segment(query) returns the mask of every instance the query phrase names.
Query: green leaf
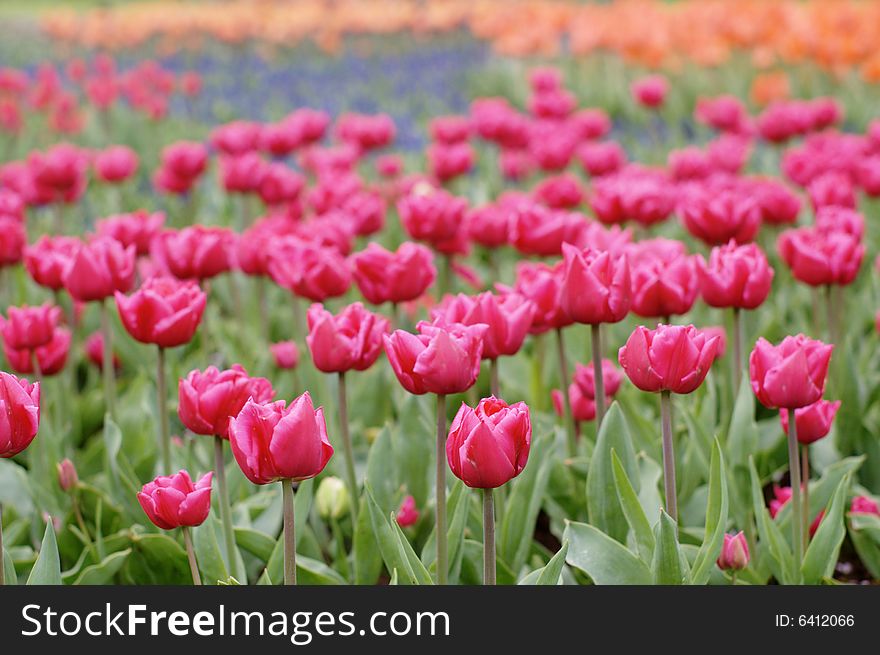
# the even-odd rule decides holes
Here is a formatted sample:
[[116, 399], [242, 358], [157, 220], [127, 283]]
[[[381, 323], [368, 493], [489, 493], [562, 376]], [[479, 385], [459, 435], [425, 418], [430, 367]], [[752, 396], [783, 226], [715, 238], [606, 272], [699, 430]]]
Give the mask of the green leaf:
[[47, 522], [38, 558], [35, 563], [27, 580], [27, 585], [62, 585], [60, 561], [54, 529], [51, 520]]
[[9, 552], [4, 547], [2, 550], [2, 564], [4, 568], [4, 580], [6, 585], [13, 585], [17, 584], [17, 577], [13, 560]]
[[682, 558], [677, 536], [677, 523], [661, 508], [659, 521], [655, 529], [655, 546], [652, 565], [653, 582], [657, 585], [681, 585], [684, 577], [682, 566]]
[[769, 512], [764, 503], [760, 480], [754, 462], [753, 458], [749, 458], [749, 463], [753, 509], [761, 542], [766, 544], [773, 561], [772, 569], [775, 577], [784, 584], [798, 584], [801, 575], [795, 569], [794, 558], [791, 546], [782, 533], [779, 525], [770, 517]]
[[618, 500], [633, 536], [639, 557], [646, 564], [652, 560], [655, 543], [654, 534], [637, 495], [615, 450], [611, 450], [612, 469]]
[[558, 585], [564, 567], [569, 545], [566, 540], [559, 550], [542, 569], [539, 569], [539, 575], [535, 584], [540, 586], [549, 585]]
[[[448, 584], [457, 584], [459, 577], [463, 552], [463, 545], [472, 495], [468, 492], [470, 491], [460, 480], [456, 480], [447, 498], [447, 516], [452, 518], [448, 521], [447, 534], [448, 564], [449, 568], [448, 577]], [[426, 568], [430, 568], [434, 564], [436, 556], [436, 533], [433, 529], [422, 547], [421, 561]]]
[[691, 572], [691, 584], [700, 585], [706, 584], [712, 572], [724, 541], [724, 536], [728, 515], [727, 475], [725, 470], [724, 459], [720, 444], [716, 438], [713, 443], [710, 466], [709, 490], [706, 513], [705, 533], [704, 538]]
[[238, 547], [253, 555], [265, 563], [269, 560], [274, 549], [277, 540], [269, 535], [253, 529], [236, 527], [234, 531], [235, 535], [235, 539]]
[[[367, 507], [369, 514], [374, 536], [374, 542], [378, 549], [388, 571], [397, 570], [400, 584], [418, 584], [419, 576], [413, 569], [412, 559], [402, 546], [398, 533], [392, 527], [381, 508], [377, 504], [372, 492], [371, 487], [368, 482], [365, 486]], [[417, 559], [413, 551], [412, 558]], [[422, 570], [426, 571], [419, 561]]]
[[415, 577], [416, 582], [421, 585], [429, 585], [434, 583], [427, 569], [422, 563], [402, 529], [395, 519], [393, 513], [389, 515], [390, 517], [389, 524], [394, 531], [398, 539], [400, 551], [408, 563]]
[[297, 584], [306, 585], [347, 585], [345, 579], [338, 573], [323, 562], [308, 557], [297, 555], [296, 559], [297, 577]]
[[597, 439], [593, 455], [590, 460], [586, 486], [588, 515], [590, 523], [620, 542], [625, 542], [628, 526], [627, 522], [617, 498], [615, 481], [612, 469], [611, 451], [615, 450], [630, 480], [638, 480], [635, 456], [628, 425], [619, 404], [614, 402], [604, 418]]
[[109, 555], [99, 563], [88, 566], [82, 571], [73, 583], [75, 585], [103, 585], [112, 584], [116, 575], [120, 570], [131, 553], [133, 551], [129, 548], [124, 550], [115, 552]]
[[123, 578], [130, 584], [191, 584], [191, 575], [185, 550], [179, 543], [165, 534], [150, 533], [132, 535], [132, 552], [125, 562], [122, 571]]
[[382, 556], [376, 545], [376, 539], [372, 528], [371, 515], [368, 509], [366, 493], [361, 498], [356, 524], [354, 530], [353, 545], [355, 584], [360, 585], [371, 585], [376, 582], [381, 572], [382, 564]]
[[566, 558], [567, 563], [585, 572], [598, 585], [619, 585], [623, 584], [642, 585], [652, 584], [652, 572], [639, 558], [623, 545], [589, 524], [569, 522], [566, 527], [562, 541], [568, 541], [570, 545]]
[[749, 456], [756, 452], [758, 441], [758, 429], [755, 420], [754, 392], [751, 388], [748, 375], [743, 375], [737, 394], [729, 428], [726, 445], [732, 465], [747, 465]]
[[535, 525], [547, 487], [552, 463], [553, 439], [548, 435], [543, 435], [533, 441], [529, 462], [522, 474], [510, 484], [510, 492], [504, 506], [504, 514], [501, 519], [498, 534], [498, 554], [513, 571], [519, 571], [524, 564], [532, 541]]
[[840, 482], [836, 490], [821, 522], [805, 553], [802, 568], [803, 580], [804, 584], [818, 584], [823, 578], [832, 576], [846, 531], [843, 521], [843, 513], [851, 479], [849, 473]]
[[218, 521], [210, 515], [207, 520], [201, 525], [192, 529], [194, 548], [199, 569], [202, 575], [204, 585], [213, 585], [218, 581], [227, 579], [230, 575], [225, 563], [216, 534], [214, 523]]

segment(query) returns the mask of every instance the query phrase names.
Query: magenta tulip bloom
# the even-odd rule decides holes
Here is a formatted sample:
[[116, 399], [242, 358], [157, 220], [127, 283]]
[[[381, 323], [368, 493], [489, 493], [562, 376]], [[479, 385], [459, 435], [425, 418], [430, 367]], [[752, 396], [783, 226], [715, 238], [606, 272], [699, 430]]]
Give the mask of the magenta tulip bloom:
[[315, 477], [324, 469], [334, 451], [328, 440], [323, 408], [314, 409], [311, 396], [307, 392], [297, 398], [287, 407], [284, 400], [268, 403], [259, 403], [249, 399], [238, 415], [229, 421], [229, 437], [234, 457], [247, 478], [255, 484], [264, 484], [284, 480], [299, 481]]
[[195, 369], [179, 381], [179, 402], [178, 413], [183, 424], [194, 433], [202, 435], [211, 435], [229, 438], [228, 431], [230, 419], [237, 416], [249, 399], [257, 403], [269, 403], [274, 395], [274, 391], [268, 379], [257, 377], [250, 377], [242, 366], [235, 364], [229, 369], [221, 371], [211, 365], [203, 372]]
[[34, 349], [22, 349], [18, 350], [10, 348], [6, 342], [3, 343], [3, 351], [11, 369], [17, 373], [29, 375], [35, 373], [34, 364], [34, 358], [42, 376], [52, 376], [61, 372], [66, 364], [72, 339], [71, 333], [68, 329], [59, 327], [55, 329], [49, 342]]
[[159, 266], [178, 279], [193, 279], [202, 280], [214, 277], [233, 268], [235, 262], [236, 234], [228, 228], [194, 225], [180, 230], [167, 230], [157, 235], [153, 240], [151, 246], [151, 254]]
[[350, 370], [365, 370], [372, 366], [382, 351], [384, 335], [388, 333], [390, 328], [390, 321], [386, 318], [366, 310], [361, 303], [352, 303], [335, 316], [325, 309], [321, 304], [315, 303], [309, 308], [307, 317], [309, 330], [307, 342], [316, 368], [326, 373], [343, 372]]
[[40, 383], [31, 384], [27, 380], [18, 378], [5, 372], [0, 372], [0, 457], [5, 458], [13, 457], [28, 447], [38, 432], [40, 419]]
[[458, 323], [465, 325], [486, 324], [488, 328], [483, 337], [482, 359], [496, 359], [501, 356], [511, 356], [519, 351], [531, 326], [535, 310], [532, 302], [517, 293], [498, 295], [487, 291], [476, 296], [458, 295], [454, 297], [448, 296], [441, 305], [432, 312], [432, 316], [441, 324]]
[[760, 402], [768, 408], [795, 409], [808, 406], [820, 400], [823, 394], [833, 346], [801, 335], [785, 337], [776, 347], [763, 338], [759, 338], [749, 358], [749, 365], [752, 389]]
[[406, 302], [418, 298], [431, 286], [436, 276], [432, 253], [427, 247], [411, 242], [406, 242], [400, 245], [396, 252], [389, 252], [377, 243], [371, 242], [366, 249], [353, 255], [350, 259], [354, 280], [366, 300], [373, 304]]
[[743, 309], [754, 309], [762, 304], [769, 294], [774, 274], [763, 251], [755, 243], [738, 246], [732, 241], [726, 245], [713, 248], [708, 263], [700, 255], [698, 259], [698, 271], [701, 291], [704, 301], [712, 307], [731, 307]]
[[[829, 432], [835, 416], [841, 404], [841, 401], [832, 401], [820, 400], [812, 404], [795, 409], [795, 419], [798, 441], [804, 445], [808, 445], [826, 436]], [[789, 427], [788, 411], [780, 411], [780, 422], [783, 430], [787, 435]]]
[[634, 385], [644, 391], [653, 392], [668, 391], [680, 394], [689, 394], [698, 388], [705, 378], [715, 358], [718, 344], [718, 337], [708, 336], [693, 326], [659, 325], [654, 331], [641, 326], [637, 327], [619, 352], [619, 362]]
[[63, 283], [69, 294], [76, 300], [83, 302], [99, 301], [114, 295], [116, 291], [127, 292], [134, 282], [136, 252], [134, 246], [125, 247], [114, 239], [107, 237], [98, 237], [90, 242], [81, 244], [74, 253], [63, 275]]
[[122, 324], [133, 338], [142, 343], [155, 344], [163, 348], [174, 347], [189, 343], [200, 323], [205, 307], [207, 297], [195, 281], [182, 281], [169, 277], [155, 277], [149, 279], [130, 297], [117, 292], [116, 301]]
[[747, 567], [750, 559], [748, 544], [744, 534], [741, 530], [737, 535], [725, 534], [721, 552], [716, 562], [717, 566], [721, 569], [727, 571], [734, 571], [743, 569]]
[[872, 515], [880, 516], [880, 506], [872, 499], [866, 496], [858, 496], [853, 498], [850, 510], [851, 513], [874, 514]]
[[695, 258], [686, 254], [684, 246], [681, 242], [659, 238], [651, 240], [638, 242], [630, 245], [627, 251], [631, 268], [632, 294], [632, 309], [637, 315], [652, 318], [684, 314], [690, 310], [696, 299], [699, 289]]
[[760, 226], [761, 218], [761, 208], [751, 196], [733, 189], [716, 189], [709, 186], [698, 191], [686, 194], [681, 203], [680, 210], [685, 227], [694, 236], [708, 245], [719, 245], [732, 240], [738, 243], [746, 243], [754, 239]]
[[7, 318], [0, 317], [0, 334], [6, 347], [16, 350], [28, 349], [32, 350], [48, 344], [52, 339], [62, 311], [60, 307], [55, 306], [49, 303], [38, 306], [10, 306], [7, 311]]
[[563, 244], [563, 251], [565, 266], [560, 296], [563, 308], [570, 318], [578, 323], [594, 325], [604, 323], [616, 323], [625, 318], [631, 307], [631, 284], [629, 264], [625, 255], [614, 256], [612, 253], [587, 249], [583, 251], [568, 244]]
[[168, 530], [180, 527], [193, 527], [201, 525], [207, 518], [210, 509], [211, 485], [213, 472], [206, 473], [195, 484], [186, 470], [182, 470], [171, 476], [160, 476], [143, 486], [137, 497], [141, 506], [151, 522], [161, 529]]
[[481, 400], [475, 409], [463, 403], [452, 423], [446, 443], [447, 460], [453, 473], [469, 487], [487, 489], [497, 488], [519, 475], [527, 464], [531, 440], [531, 426], [529, 408], [523, 401], [510, 405], [501, 400], [491, 396]]
[[285, 341], [276, 343], [270, 345], [269, 348], [275, 364], [279, 369], [288, 370], [295, 369], [299, 362], [299, 349], [294, 341]]
[[450, 394], [464, 392], [474, 384], [479, 374], [483, 345], [483, 338], [489, 327], [484, 324], [466, 326], [458, 324], [437, 325], [422, 321], [417, 326], [419, 334], [412, 334], [400, 329], [383, 337], [386, 354], [400, 383], [408, 392], [418, 395], [427, 393]]
[[399, 508], [396, 516], [396, 520], [399, 526], [403, 528], [415, 525], [418, 521], [420, 514], [416, 506], [415, 498], [411, 495], [407, 495], [403, 500]]
[[841, 231], [821, 231], [815, 228], [797, 228], [781, 233], [777, 242], [779, 254], [791, 270], [793, 276], [798, 280], [811, 286], [840, 285], [847, 285], [854, 281], [863, 260], [865, 248], [859, 239], [848, 233]]

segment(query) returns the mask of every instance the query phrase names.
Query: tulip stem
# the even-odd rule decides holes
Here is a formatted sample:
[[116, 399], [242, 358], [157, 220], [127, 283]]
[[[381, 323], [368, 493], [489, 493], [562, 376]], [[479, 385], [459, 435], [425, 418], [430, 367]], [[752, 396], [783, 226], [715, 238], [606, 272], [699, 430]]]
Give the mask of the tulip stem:
[[596, 426], [597, 434], [601, 425], [605, 412], [605, 394], [602, 361], [602, 351], [601, 324], [591, 324], [592, 352], [592, 358], [594, 378], [594, 397], [596, 416]]
[[267, 281], [265, 277], [259, 276], [255, 278], [256, 290], [260, 320], [264, 339], [267, 343], [271, 343], [271, 331], [270, 311], [267, 292]]
[[348, 420], [345, 372], [338, 372], [338, 403], [339, 419], [343, 445], [346, 481], [351, 499], [351, 511], [353, 520], [356, 521], [357, 515], [357, 508], [359, 496], [357, 479], [354, 462], [353, 449]]
[[544, 399], [545, 393], [543, 375], [543, 364], [545, 349], [545, 336], [542, 334], [537, 334], [532, 337], [533, 341], [533, 346], [531, 356], [531, 381], [530, 390], [533, 403], [532, 407], [536, 410], [542, 410], [544, 407]]
[[806, 551], [809, 540], [810, 511], [809, 510], [809, 484], [810, 476], [809, 447], [806, 443], [800, 446], [801, 452], [801, 473], [803, 489], [802, 509], [803, 537], [803, 546]]
[[737, 307], [733, 307], [733, 340], [734, 362], [733, 366], [734, 374], [734, 385], [733, 394], [735, 399], [738, 392], [742, 376], [743, 362], [743, 318], [741, 309]]
[[193, 584], [200, 587], [202, 584], [197, 561], [189, 528], [183, 525], [181, 528], [183, 535], [190, 568], [192, 576]]
[[577, 441], [578, 425], [574, 418], [569, 396], [568, 389], [570, 383], [568, 365], [565, 349], [563, 333], [561, 328], [556, 328], [558, 355], [561, 385], [565, 418], [567, 425], [567, 438], [569, 457], [574, 458], [577, 454]]
[[838, 287], [829, 284], [826, 288], [827, 294], [826, 300], [828, 338], [830, 343], [837, 344], [839, 339], [838, 324], [838, 313], [837, 300], [838, 296], [837, 291]]
[[677, 523], [677, 503], [675, 469], [672, 426], [672, 403], [670, 391], [664, 389], [661, 393], [662, 441], [662, 447], [664, 474], [664, 481], [666, 512]]
[[497, 398], [500, 398], [499, 369], [499, 363], [497, 358], [490, 360], [490, 389], [491, 395]]
[[[158, 407], [161, 432], [161, 440], [160, 444], [161, 448], [162, 464], [164, 474], [171, 475], [170, 429], [167, 402], [166, 374], [165, 365], [165, 350], [162, 346], [158, 347], [157, 366], [157, 383]], [[106, 354], [104, 362], [111, 361], [106, 359]]]
[[801, 513], [801, 490], [800, 467], [798, 459], [798, 447], [795, 409], [788, 409], [789, 428], [788, 433], [788, 449], [790, 473], [790, 480], [792, 493], [791, 502], [791, 519], [796, 571], [800, 574], [803, 556], [803, 521], [799, 520]]
[[109, 298], [102, 300], [101, 307], [101, 326], [103, 337], [103, 363], [102, 368], [106, 409], [111, 418], [115, 420], [115, 371], [112, 364], [113, 360], [112, 332], [110, 323]]
[[493, 488], [486, 488], [482, 490], [483, 498], [483, 522], [484, 552], [483, 585], [496, 585], [496, 557], [495, 534], [495, 517]]
[[228, 559], [228, 570], [231, 575], [235, 575], [237, 568], [236, 548], [233, 523], [232, 510], [228, 490], [225, 467], [224, 446], [224, 439], [219, 436], [214, 436], [215, 473], [217, 477], [220, 511]]
[[446, 520], [446, 472], [447, 462], [445, 449], [446, 435], [446, 395], [437, 393], [437, 424], [436, 447], [436, 509], [435, 513], [436, 525], [435, 533], [436, 549], [436, 576], [438, 585], [445, 585], [447, 581], [447, 543]]
[[5, 556], [3, 547], [2, 530], [2, 503], [0, 503], [0, 586], [5, 585]]
[[296, 585], [296, 546], [294, 516], [294, 493], [292, 484], [292, 480], [282, 480], [281, 482], [283, 493], [283, 521], [284, 543], [284, 585]]

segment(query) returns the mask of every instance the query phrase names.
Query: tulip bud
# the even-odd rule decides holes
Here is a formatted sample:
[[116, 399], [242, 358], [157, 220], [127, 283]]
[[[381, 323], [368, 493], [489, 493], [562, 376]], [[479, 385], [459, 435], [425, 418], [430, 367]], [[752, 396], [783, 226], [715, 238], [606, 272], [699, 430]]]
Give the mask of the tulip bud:
[[[812, 404], [795, 410], [795, 420], [797, 431], [797, 439], [801, 444], [808, 445], [826, 436], [829, 432], [834, 418], [841, 404], [841, 401], [832, 401], [820, 400]], [[780, 421], [783, 431], [787, 434], [789, 427], [788, 411], [784, 410], [780, 412]]]
[[872, 514], [880, 517], [880, 506], [871, 498], [867, 496], [858, 496], [853, 498], [850, 510], [850, 513], [855, 513]]
[[328, 476], [322, 480], [316, 492], [315, 501], [318, 513], [322, 518], [338, 520], [347, 514], [349, 510], [350, 504], [349, 494], [343, 481], [335, 476]]
[[0, 458], [11, 458], [28, 447], [36, 435], [39, 427], [40, 413], [40, 383], [30, 384], [27, 380], [18, 378], [5, 372], [0, 372]]
[[65, 459], [56, 465], [57, 469], [59, 484], [63, 491], [68, 492], [78, 485], [78, 477], [76, 469], [73, 463], [70, 459]]
[[399, 507], [396, 519], [399, 526], [403, 528], [413, 526], [418, 520], [420, 514], [416, 507], [415, 499], [412, 495], [408, 495], [404, 499]]
[[741, 531], [735, 535], [725, 534], [721, 552], [716, 563], [720, 569], [731, 571], [744, 569], [748, 565], [750, 558], [748, 546], [744, 533]]
[[269, 347], [272, 357], [277, 368], [285, 370], [295, 369], [299, 362], [299, 351], [295, 341], [285, 341], [272, 344]]

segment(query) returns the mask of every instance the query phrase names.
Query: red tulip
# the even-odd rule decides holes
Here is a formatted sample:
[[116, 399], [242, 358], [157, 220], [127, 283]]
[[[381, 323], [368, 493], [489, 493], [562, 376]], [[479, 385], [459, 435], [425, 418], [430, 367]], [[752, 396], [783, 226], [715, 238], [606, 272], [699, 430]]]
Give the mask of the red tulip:
[[71, 334], [69, 330], [64, 328], [56, 328], [53, 332], [51, 340], [45, 344], [34, 349], [12, 349], [4, 341], [3, 350], [11, 369], [20, 374], [34, 374], [34, 357], [39, 368], [39, 373], [44, 376], [52, 376], [61, 372], [66, 364], [71, 342]]
[[275, 393], [268, 379], [250, 377], [244, 368], [236, 364], [229, 369], [221, 371], [211, 365], [203, 372], [195, 369], [179, 381], [179, 404], [178, 411], [181, 421], [188, 429], [197, 434], [227, 438], [231, 418], [236, 417], [250, 398], [257, 403], [269, 403]]
[[635, 100], [640, 104], [648, 108], [655, 108], [663, 106], [669, 86], [666, 78], [661, 75], [650, 75], [634, 82], [631, 87], [631, 92]]
[[76, 300], [83, 302], [99, 301], [114, 295], [116, 291], [124, 292], [129, 291], [134, 281], [136, 249], [132, 246], [125, 247], [114, 239], [107, 237], [97, 237], [90, 242], [80, 244], [74, 253], [62, 277], [64, 285], [70, 295]]
[[351, 262], [354, 279], [360, 291], [368, 302], [376, 305], [386, 302], [398, 303], [413, 300], [421, 296], [432, 284], [436, 276], [436, 272], [431, 251], [422, 245], [406, 242], [400, 245], [396, 252], [389, 252], [376, 242], [370, 242], [366, 249], [351, 256]]
[[133, 212], [115, 215], [96, 220], [96, 231], [99, 236], [111, 237], [126, 247], [134, 245], [138, 256], [149, 254], [151, 241], [163, 228], [165, 221], [165, 212], [158, 212], [150, 213], [145, 210], [137, 210]]
[[441, 326], [420, 321], [417, 327], [419, 334], [412, 334], [399, 329], [383, 337], [386, 354], [399, 382], [408, 392], [418, 395], [427, 393], [448, 394], [464, 392], [474, 384], [479, 374], [484, 334], [489, 328], [483, 324], [468, 326], [453, 324]]
[[299, 481], [315, 477], [323, 470], [334, 452], [328, 440], [324, 416], [322, 408], [314, 409], [310, 395], [307, 391], [287, 406], [283, 400], [270, 403], [259, 403], [249, 399], [240, 413], [229, 421], [229, 437], [234, 457], [247, 478], [255, 484], [266, 484], [281, 480]]
[[718, 245], [732, 240], [742, 244], [753, 240], [760, 226], [761, 212], [759, 205], [749, 196], [739, 191], [728, 189], [714, 189], [708, 186], [698, 191], [685, 194], [680, 209], [684, 224], [690, 233], [708, 245]]
[[415, 525], [418, 521], [420, 514], [416, 507], [415, 499], [412, 495], [408, 495], [403, 500], [399, 508], [396, 516], [396, 520], [399, 526], [403, 528]]
[[522, 295], [532, 301], [535, 307], [535, 312], [530, 330], [531, 334], [538, 334], [570, 325], [574, 322], [563, 309], [561, 298], [561, 293], [564, 271], [564, 265], [561, 261], [552, 266], [543, 263], [521, 262], [517, 263], [515, 290]]
[[213, 472], [207, 473], [194, 483], [186, 470], [182, 470], [171, 476], [160, 476], [145, 485], [137, 495], [138, 501], [151, 522], [161, 529], [168, 530], [180, 527], [193, 527], [201, 525], [207, 518], [210, 510], [211, 485]]
[[608, 252], [589, 249], [583, 250], [568, 244], [562, 244], [565, 266], [560, 293], [562, 308], [574, 322], [588, 324], [615, 323], [624, 319], [630, 310], [632, 290], [629, 265], [625, 255], [614, 255]]
[[642, 317], [660, 317], [683, 314], [689, 311], [695, 302], [699, 287], [695, 258], [686, 254], [684, 246], [681, 242], [658, 238], [632, 244], [627, 250], [630, 264], [632, 287], [632, 311]]
[[347, 292], [351, 284], [351, 275], [344, 257], [337, 250], [306, 241], [296, 237], [288, 237], [277, 242], [270, 252], [268, 268], [270, 276], [278, 285], [288, 289], [298, 296], [317, 302], [323, 302], [328, 298], [340, 296]]
[[698, 388], [705, 378], [715, 358], [718, 342], [717, 337], [708, 337], [692, 325], [685, 326], [661, 325], [652, 331], [640, 325], [631, 335], [624, 346], [620, 348], [618, 358], [624, 371], [635, 386], [644, 391], [652, 392], [669, 391], [680, 394], [689, 394]]
[[288, 370], [295, 369], [299, 362], [299, 350], [295, 341], [286, 341], [275, 343], [270, 345], [270, 352], [276, 367], [283, 370]]
[[760, 247], [753, 243], [739, 246], [733, 240], [726, 245], [713, 248], [708, 263], [699, 255], [697, 269], [699, 276], [702, 297], [707, 304], [713, 307], [732, 307], [744, 309], [754, 309], [765, 301], [770, 291], [774, 273]]
[[0, 372], [0, 457], [7, 458], [13, 457], [28, 447], [38, 432], [40, 417], [40, 383], [30, 384], [27, 380], [18, 378], [5, 372]]
[[790, 268], [793, 276], [798, 280], [811, 286], [823, 286], [832, 284], [845, 285], [852, 283], [857, 275], [865, 252], [865, 247], [859, 240], [851, 235], [841, 231], [826, 232], [813, 228], [798, 228], [783, 232], [778, 238], [777, 245], [781, 257]]
[[825, 383], [833, 346], [800, 334], [796, 336], [787, 336], [778, 346], [774, 346], [764, 339], [759, 338], [750, 356], [749, 365], [752, 389], [760, 402], [768, 408], [795, 409], [811, 405], [820, 399], [824, 391]]
[[474, 409], [463, 403], [452, 423], [446, 443], [447, 460], [454, 475], [463, 481], [468, 487], [490, 489], [499, 487], [519, 475], [527, 464], [532, 434], [529, 407], [521, 401], [510, 406], [502, 400], [492, 397], [481, 400]]
[[483, 337], [482, 359], [496, 359], [501, 356], [510, 356], [516, 354], [521, 347], [532, 323], [534, 312], [534, 305], [526, 298], [516, 293], [497, 295], [490, 292], [485, 292], [473, 297], [462, 294], [455, 296], [447, 296], [441, 304], [432, 311], [432, 316], [438, 324], [486, 325], [488, 328]]
[[57, 292], [64, 287], [63, 276], [74, 255], [81, 245], [80, 241], [73, 237], [43, 235], [34, 244], [27, 247], [24, 252], [24, 265], [32, 279], [38, 284]]
[[[834, 418], [841, 404], [841, 401], [832, 401], [820, 400], [815, 403], [795, 409], [795, 420], [798, 440], [801, 444], [808, 445], [826, 436], [829, 432]], [[789, 427], [788, 411], [780, 411], [780, 422], [783, 430], [787, 435]]]
[[144, 282], [140, 288], [129, 297], [117, 292], [115, 297], [122, 324], [133, 338], [142, 343], [155, 344], [163, 348], [174, 347], [189, 343], [200, 323], [206, 304], [207, 297], [195, 281], [182, 281], [168, 277], [153, 277]]
[[94, 167], [98, 178], [102, 181], [112, 183], [120, 182], [129, 178], [137, 171], [139, 160], [135, 151], [128, 147], [116, 145], [99, 152], [94, 159]]
[[235, 257], [236, 236], [234, 232], [227, 228], [194, 225], [180, 230], [167, 230], [158, 234], [153, 240], [151, 246], [151, 255], [159, 266], [175, 277], [182, 280], [191, 279], [203, 280], [211, 278], [228, 271], [234, 267]]
[[17, 350], [26, 349], [35, 349], [50, 342], [62, 313], [61, 308], [45, 302], [42, 306], [34, 306], [8, 307], [6, 320], [0, 317], [0, 335], [8, 348]]
[[743, 532], [741, 531], [735, 535], [725, 534], [720, 554], [716, 562], [720, 570], [731, 571], [741, 570], [747, 567], [750, 559], [748, 543]]
[[315, 367], [324, 372], [331, 373], [352, 370], [366, 370], [375, 362], [382, 350], [382, 337], [389, 332], [390, 321], [386, 318], [370, 312], [360, 303], [354, 303], [344, 308], [338, 315], [334, 316], [319, 303], [315, 303], [309, 308], [307, 316], [309, 331], [307, 342]]

